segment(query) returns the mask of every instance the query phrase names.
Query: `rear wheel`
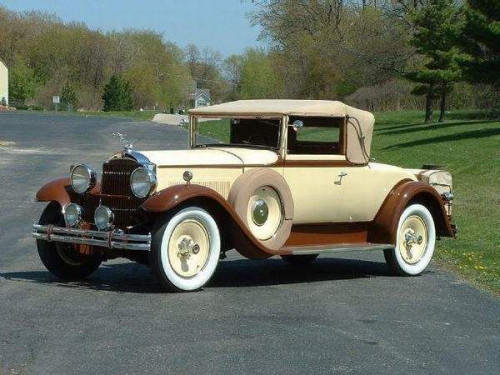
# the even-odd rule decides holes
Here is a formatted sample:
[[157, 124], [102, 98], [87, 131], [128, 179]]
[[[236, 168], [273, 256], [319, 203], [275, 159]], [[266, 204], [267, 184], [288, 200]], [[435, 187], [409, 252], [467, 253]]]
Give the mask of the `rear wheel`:
[[407, 207], [404, 211], [399, 220], [396, 245], [395, 249], [383, 251], [387, 263], [392, 272], [402, 275], [417, 275], [424, 271], [431, 261], [434, 252], [436, 236], [435, 224], [432, 215], [425, 206], [418, 204], [414, 204]]
[[151, 265], [161, 284], [169, 290], [174, 291], [192, 291], [202, 288], [212, 277], [216, 269], [220, 255], [221, 247], [220, 233], [216, 222], [208, 212], [198, 207], [192, 206], [184, 209], [174, 214], [164, 217], [157, 225], [153, 235], [151, 250]]
[[[81, 279], [87, 277], [97, 269], [101, 263], [101, 259], [95, 256], [82, 254], [77, 250], [76, 245], [67, 243], [54, 242], [38, 239], [37, 242], [38, 253], [42, 262], [48, 271], [62, 279], [68, 280]], [[59, 204], [52, 202], [44, 210], [39, 221], [40, 225], [51, 225], [49, 224], [65, 227], [64, 219]]]

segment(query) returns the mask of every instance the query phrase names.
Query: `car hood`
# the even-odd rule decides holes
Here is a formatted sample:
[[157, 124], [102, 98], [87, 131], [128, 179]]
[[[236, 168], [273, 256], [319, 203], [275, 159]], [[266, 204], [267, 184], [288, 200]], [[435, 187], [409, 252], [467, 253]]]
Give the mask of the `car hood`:
[[215, 148], [217, 147], [211, 147], [207, 148], [201, 148], [185, 150], [153, 151], [145, 151], [141, 153], [157, 166], [211, 166], [209, 165], [218, 166], [247, 166], [251, 165], [260, 166], [265, 166], [277, 162], [278, 158], [277, 153], [267, 150], [262, 150], [227, 147]]

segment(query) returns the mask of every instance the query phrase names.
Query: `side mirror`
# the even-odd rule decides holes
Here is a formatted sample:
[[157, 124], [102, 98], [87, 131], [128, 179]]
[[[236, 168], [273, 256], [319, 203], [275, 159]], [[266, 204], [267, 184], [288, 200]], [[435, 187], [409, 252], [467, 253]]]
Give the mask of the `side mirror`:
[[304, 122], [301, 120], [295, 120], [292, 125], [297, 131], [299, 128], [303, 128], [304, 126]]

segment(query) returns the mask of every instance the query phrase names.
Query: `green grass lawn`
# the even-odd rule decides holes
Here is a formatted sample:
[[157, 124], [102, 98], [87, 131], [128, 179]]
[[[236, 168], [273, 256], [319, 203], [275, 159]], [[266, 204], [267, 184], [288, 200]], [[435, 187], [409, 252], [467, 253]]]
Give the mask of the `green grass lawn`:
[[[377, 161], [409, 168], [418, 168], [425, 164], [442, 165], [452, 173], [455, 196], [453, 211], [454, 219], [459, 227], [459, 235], [457, 239], [444, 238], [438, 243], [435, 258], [441, 266], [455, 271], [470, 281], [500, 294], [500, 122], [486, 119], [482, 113], [477, 111], [454, 111], [447, 115], [448, 120], [441, 124], [424, 125], [422, 112], [381, 113], [376, 115], [376, 123], [373, 140], [372, 155]], [[219, 120], [201, 124], [201, 133], [227, 142], [229, 125], [227, 120]]]

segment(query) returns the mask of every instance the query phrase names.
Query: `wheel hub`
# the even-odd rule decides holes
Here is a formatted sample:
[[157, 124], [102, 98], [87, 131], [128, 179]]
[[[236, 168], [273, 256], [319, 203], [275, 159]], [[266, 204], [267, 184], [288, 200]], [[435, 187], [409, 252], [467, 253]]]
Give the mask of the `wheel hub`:
[[194, 242], [192, 238], [189, 236], [184, 236], [179, 240], [177, 245], [178, 249], [178, 255], [181, 257], [185, 257], [189, 258], [192, 254], [194, 255], [198, 254], [200, 250], [200, 246]]
[[210, 238], [204, 226], [200, 221], [193, 219], [188, 219], [179, 223], [173, 231], [169, 241], [169, 261], [175, 273], [182, 277], [187, 278], [192, 277], [202, 270], [206, 263], [208, 258], [210, 245]]
[[269, 208], [265, 200], [261, 199], [259, 199], [255, 201], [253, 205], [252, 216], [253, 221], [256, 225], [261, 226], [267, 221], [269, 214]]
[[427, 229], [425, 224], [421, 218], [417, 216], [411, 216], [403, 223], [399, 240], [400, 241], [399, 250], [405, 262], [412, 264], [417, 263], [425, 253], [427, 245]]

